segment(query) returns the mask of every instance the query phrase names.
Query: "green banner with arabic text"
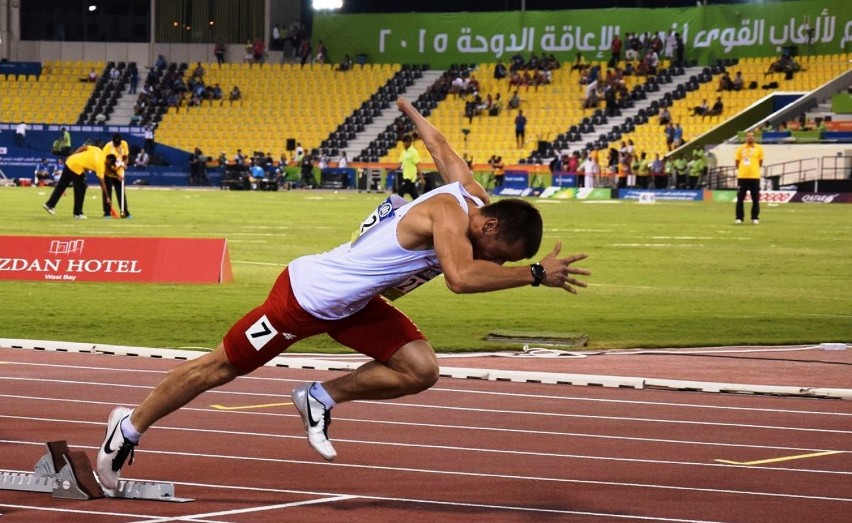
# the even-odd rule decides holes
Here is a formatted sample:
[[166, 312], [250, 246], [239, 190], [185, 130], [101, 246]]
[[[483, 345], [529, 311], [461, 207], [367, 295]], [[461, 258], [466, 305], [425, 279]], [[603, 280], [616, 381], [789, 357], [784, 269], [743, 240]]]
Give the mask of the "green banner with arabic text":
[[370, 63], [428, 63], [433, 68], [445, 68], [454, 63], [482, 63], [506, 61], [517, 53], [527, 59], [531, 53], [556, 56], [562, 62], [572, 61], [579, 52], [588, 60], [609, 60], [612, 35], [619, 34], [623, 39], [628, 32], [679, 32], [685, 42], [686, 58], [704, 64], [725, 57], [778, 56], [784, 47], [797, 46], [799, 54], [834, 54], [852, 51], [852, 1], [804, 0], [800, 1], [680, 8], [627, 8], [578, 10], [470, 13], [418, 13], [370, 15], [317, 13], [314, 18], [313, 39], [325, 41], [333, 61], [337, 62], [347, 53], [354, 59], [363, 54]]

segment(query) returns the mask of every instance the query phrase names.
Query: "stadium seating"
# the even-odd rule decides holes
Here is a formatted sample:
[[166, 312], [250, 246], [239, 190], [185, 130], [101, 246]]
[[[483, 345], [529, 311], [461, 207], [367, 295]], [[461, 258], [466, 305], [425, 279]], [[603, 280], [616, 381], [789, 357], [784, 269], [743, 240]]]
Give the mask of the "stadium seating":
[[80, 81], [94, 68], [98, 73], [104, 68], [105, 62], [65, 61], [48, 61], [43, 64], [42, 73], [39, 77], [32, 75], [17, 77], [13, 75], [5, 76], [0, 74], [0, 112], [4, 121], [13, 122], [70, 124], [75, 122], [92, 91], [94, 84]]
[[[328, 64], [301, 67], [297, 64], [276, 64], [251, 65], [247, 64], [226, 64], [221, 68], [215, 64], [202, 64], [206, 71], [204, 80], [207, 85], [219, 84], [226, 97], [223, 101], [205, 102], [199, 107], [169, 108], [159, 125], [157, 136], [159, 142], [189, 151], [197, 147], [210, 156], [225, 152], [230, 158], [238, 148], [250, 155], [253, 151], [271, 152], [276, 158], [285, 151], [288, 138], [293, 138], [307, 150], [315, 149], [357, 108], [401, 68], [397, 65], [382, 67], [358, 67], [346, 72], [336, 71]], [[228, 94], [234, 86], [239, 86], [243, 99], [232, 103], [227, 100]]]

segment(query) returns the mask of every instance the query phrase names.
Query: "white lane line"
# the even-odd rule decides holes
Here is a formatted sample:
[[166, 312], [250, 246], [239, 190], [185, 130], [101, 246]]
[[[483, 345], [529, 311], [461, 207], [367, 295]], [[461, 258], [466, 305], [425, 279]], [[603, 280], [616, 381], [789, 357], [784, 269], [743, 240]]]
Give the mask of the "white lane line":
[[345, 495], [339, 495], [333, 497], [280, 504], [222, 511], [171, 517], [164, 517], [160, 518], [137, 521], [133, 523], [163, 523], [175, 521], [185, 521], [198, 522], [200, 518], [216, 517], [267, 511], [303, 506], [341, 501], [358, 498], [357, 496]]
[[[716, 405], [639, 400], [627, 400], [604, 398], [590, 398], [574, 396], [567, 396], [502, 392], [473, 390], [439, 387], [433, 387], [426, 392], [449, 392], [462, 394], [491, 395], [499, 397], [513, 397], [567, 401], [656, 406], [718, 410], [728, 410], [752, 412], [783, 413], [811, 415], [844, 416], [852, 416], [852, 412], [834, 412], [806, 410], [762, 408]], [[119, 369], [107, 367], [80, 366], [38, 363], [6, 362], [15, 365], [58, 368], [65, 369], [76, 369], [90, 371], [145, 373], [162, 376], [166, 370], [126, 369]], [[286, 383], [299, 383], [304, 380], [254, 376], [241, 376], [236, 383], [243, 381], [266, 381]], [[254, 392], [222, 391], [208, 391], [233, 394], [258, 395], [280, 397], [280, 394], [266, 394]], [[344, 355], [316, 355], [328, 358]], [[36, 381], [40, 378], [30, 378]]]
[[[526, 415], [575, 419], [584, 419], [642, 423], [663, 423], [667, 424], [746, 428], [754, 429], [845, 434], [852, 434], [852, 431], [803, 427], [796, 427], [703, 421], [629, 417], [625, 416], [611, 416], [514, 410], [443, 406], [385, 401], [370, 401], [360, 400], [358, 403], [405, 407], [410, 408], [435, 409], [496, 414]], [[37, 382], [42, 383], [97, 386], [95, 387], [151, 389], [151, 386], [128, 385], [117, 383], [110, 383], [68, 380], [10, 377], [4, 377], [0, 376], [0, 380]], [[244, 393], [216, 390], [210, 390], [207, 394], [247, 395]], [[251, 396], [282, 398], [282, 394], [260, 393], [251, 393]]]
[[[335, 421], [340, 422], [363, 423], [394, 426], [503, 433], [573, 437], [623, 441], [644, 442], [696, 446], [706, 446], [728, 448], [766, 449], [787, 451], [816, 452], [834, 450], [830, 449], [806, 447], [772, 446], [736, 443], [689, 440], [681, 440], [586, 433], [534, 430], [480, 426], [474, 426], [383, 420], [336, 417]], [[182, 411], [243, 415], [293, 417], [298, 417], [298, 414], [283, 414], [263, 412], [226, 411], [188, 407], [182, 407]], [[0, 415], [0, 418], [19, 419], [76, 424], [87, 424], [103, 426], [104, 421], [67, 420], [52, 418], [41, 418]], [[11, 397], [23, 399], [113, 406], [113, 404], [103, 402], [22, 396], [0, 395], [0, 397]], [[232, 434], [232, 431], [222, 431], [207, 429], [173, 427], [158, 425], [153, 429], [197, 431]], [[262, 434], [270, 437], [289, 438], [300, 438], [303, 436], [294, 436]], [[355, 443], [362, 443], [357, 440], [336, 439], [335, 441]], [[405, 445], [389, 442], [385, 445]], [[376, 444], [372, 441], [365, 443]]]
[[47, 512], [52, 512], [72, 514], [79, 514], [95, 516], [104, 516], [125, 517], [140, 518], [138, 517], [153, 518], [158, 516], [135, 513], [126, 513], [90, 510], [81, 510], [45, 507], [42, 505], [24, 505], [18, 504], [0, 503], [0, 508], [4, 508], [26, 510], [33, 510]]
[[[538, 476], [534, 476], [466, 471], [458, 471], [389, 466], [373, 464], [358, 464], [296, 460], [276, 458], [170, 451], [144, 450], [144, 454], [225, 460], [233, 460], [247, 463], [252, 462], [341, 468], [374, 472], [385, 471], [419, 474], [441, 475], [479, 479], [501, 479], [522, 481], [598, 485], [618, 487], [630, 487], [718, 494], [718, 493], [748, 496], [852, 502], [852, 498], [842, 498], [791, 493], [749, 491], [646, 483], [637, 483]], [[98, 447], [74, 446], [95, 451]], [[18, 442], [0, 440], [0, 443], [18, 443]], [[730, 470], [732, 465], [719, 465]], [[744, 467], [754, 471], [757, 467]], [[796, 468], [792, 472], [800, 472]], [[136, 453], [142, 454], [143, 450]]]

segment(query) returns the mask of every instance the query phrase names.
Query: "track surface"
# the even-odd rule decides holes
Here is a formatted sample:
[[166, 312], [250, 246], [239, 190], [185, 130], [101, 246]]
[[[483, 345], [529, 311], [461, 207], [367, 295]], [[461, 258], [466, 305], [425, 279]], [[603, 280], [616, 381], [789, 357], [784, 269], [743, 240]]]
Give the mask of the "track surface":
[[[55, 499], [45, 494], [0, 490], [0, 522], [273, 522], [385, 521], [426, 522], [636, 521], [819, 522], [849, 521], [852, 500], [852, 401], [445, 379], [421, 395], [383, 402], [356, 402], [336, 407], [330, 433], [339, 454], [336, 463], [326, 463], [307, 446], [298, 414], [288, 402], [290, 388], [303, 381], [328, 379], [334, 372], [264, 368], [219, 390], [208, 392], [146, 433], [132, 465], [124, 469], [125, 478], [173, 482], [178, 496], [196, 499], [185, 504], [113, 499], [79, 501]], [[62, 439], [94, 460], [110, 409], [117, 404], [136, 405], [176, 361], [155, 359], [0, 348], [0, 472], [29, 472], [45, 451], [44, 442]], [[829, 387], [849, 386], [849, 354], [835, 354], [824, 374], [836, 377]], [[736, 369], [765, 375], [765, 359], [743, 358]], [[548, 372], [562, 363], [526, 360], [518, 365]], [[715, 379], [728, 382], [742, 378], [723, 368]], [[637, 363], [658, 370], [661, 358], [644, 358]], [[712, 377], [712, 361], [702, 361], [701, 377]], [[775, 374], [776, 382], [796, 383], [796, 376]], [[513, 365], [501, 358], [494, 358], [500, 368]], [[459, 359], [441, 364], [464, 365]], [[691, 359], [679, 367], [696, 365]]]

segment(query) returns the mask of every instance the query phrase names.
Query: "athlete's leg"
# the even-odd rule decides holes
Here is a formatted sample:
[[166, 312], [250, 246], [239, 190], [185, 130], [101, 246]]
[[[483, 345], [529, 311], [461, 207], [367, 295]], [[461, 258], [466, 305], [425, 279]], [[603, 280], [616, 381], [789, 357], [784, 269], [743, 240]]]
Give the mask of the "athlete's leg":
[[371, 399], [389, 399], [418, 393], [431, 387], [437, 382], [439, 375], [439, 367], [436, 356], [430, 344], [426, 340], [418, 339], [407, 343], [394, 353], [386, 364], [375, 361], [366, 364], [351, 373], [323, 383], [323, 387], [336, 402]]
[[203, 392], [231, 381], [241, 374], [229, 362], [221, 342], [215, 350], [200, 357], [186, 362], [170, 370], [164, 378], [133, 412], [130, 421], [141, 434], [157, 421], [182, 407]]

